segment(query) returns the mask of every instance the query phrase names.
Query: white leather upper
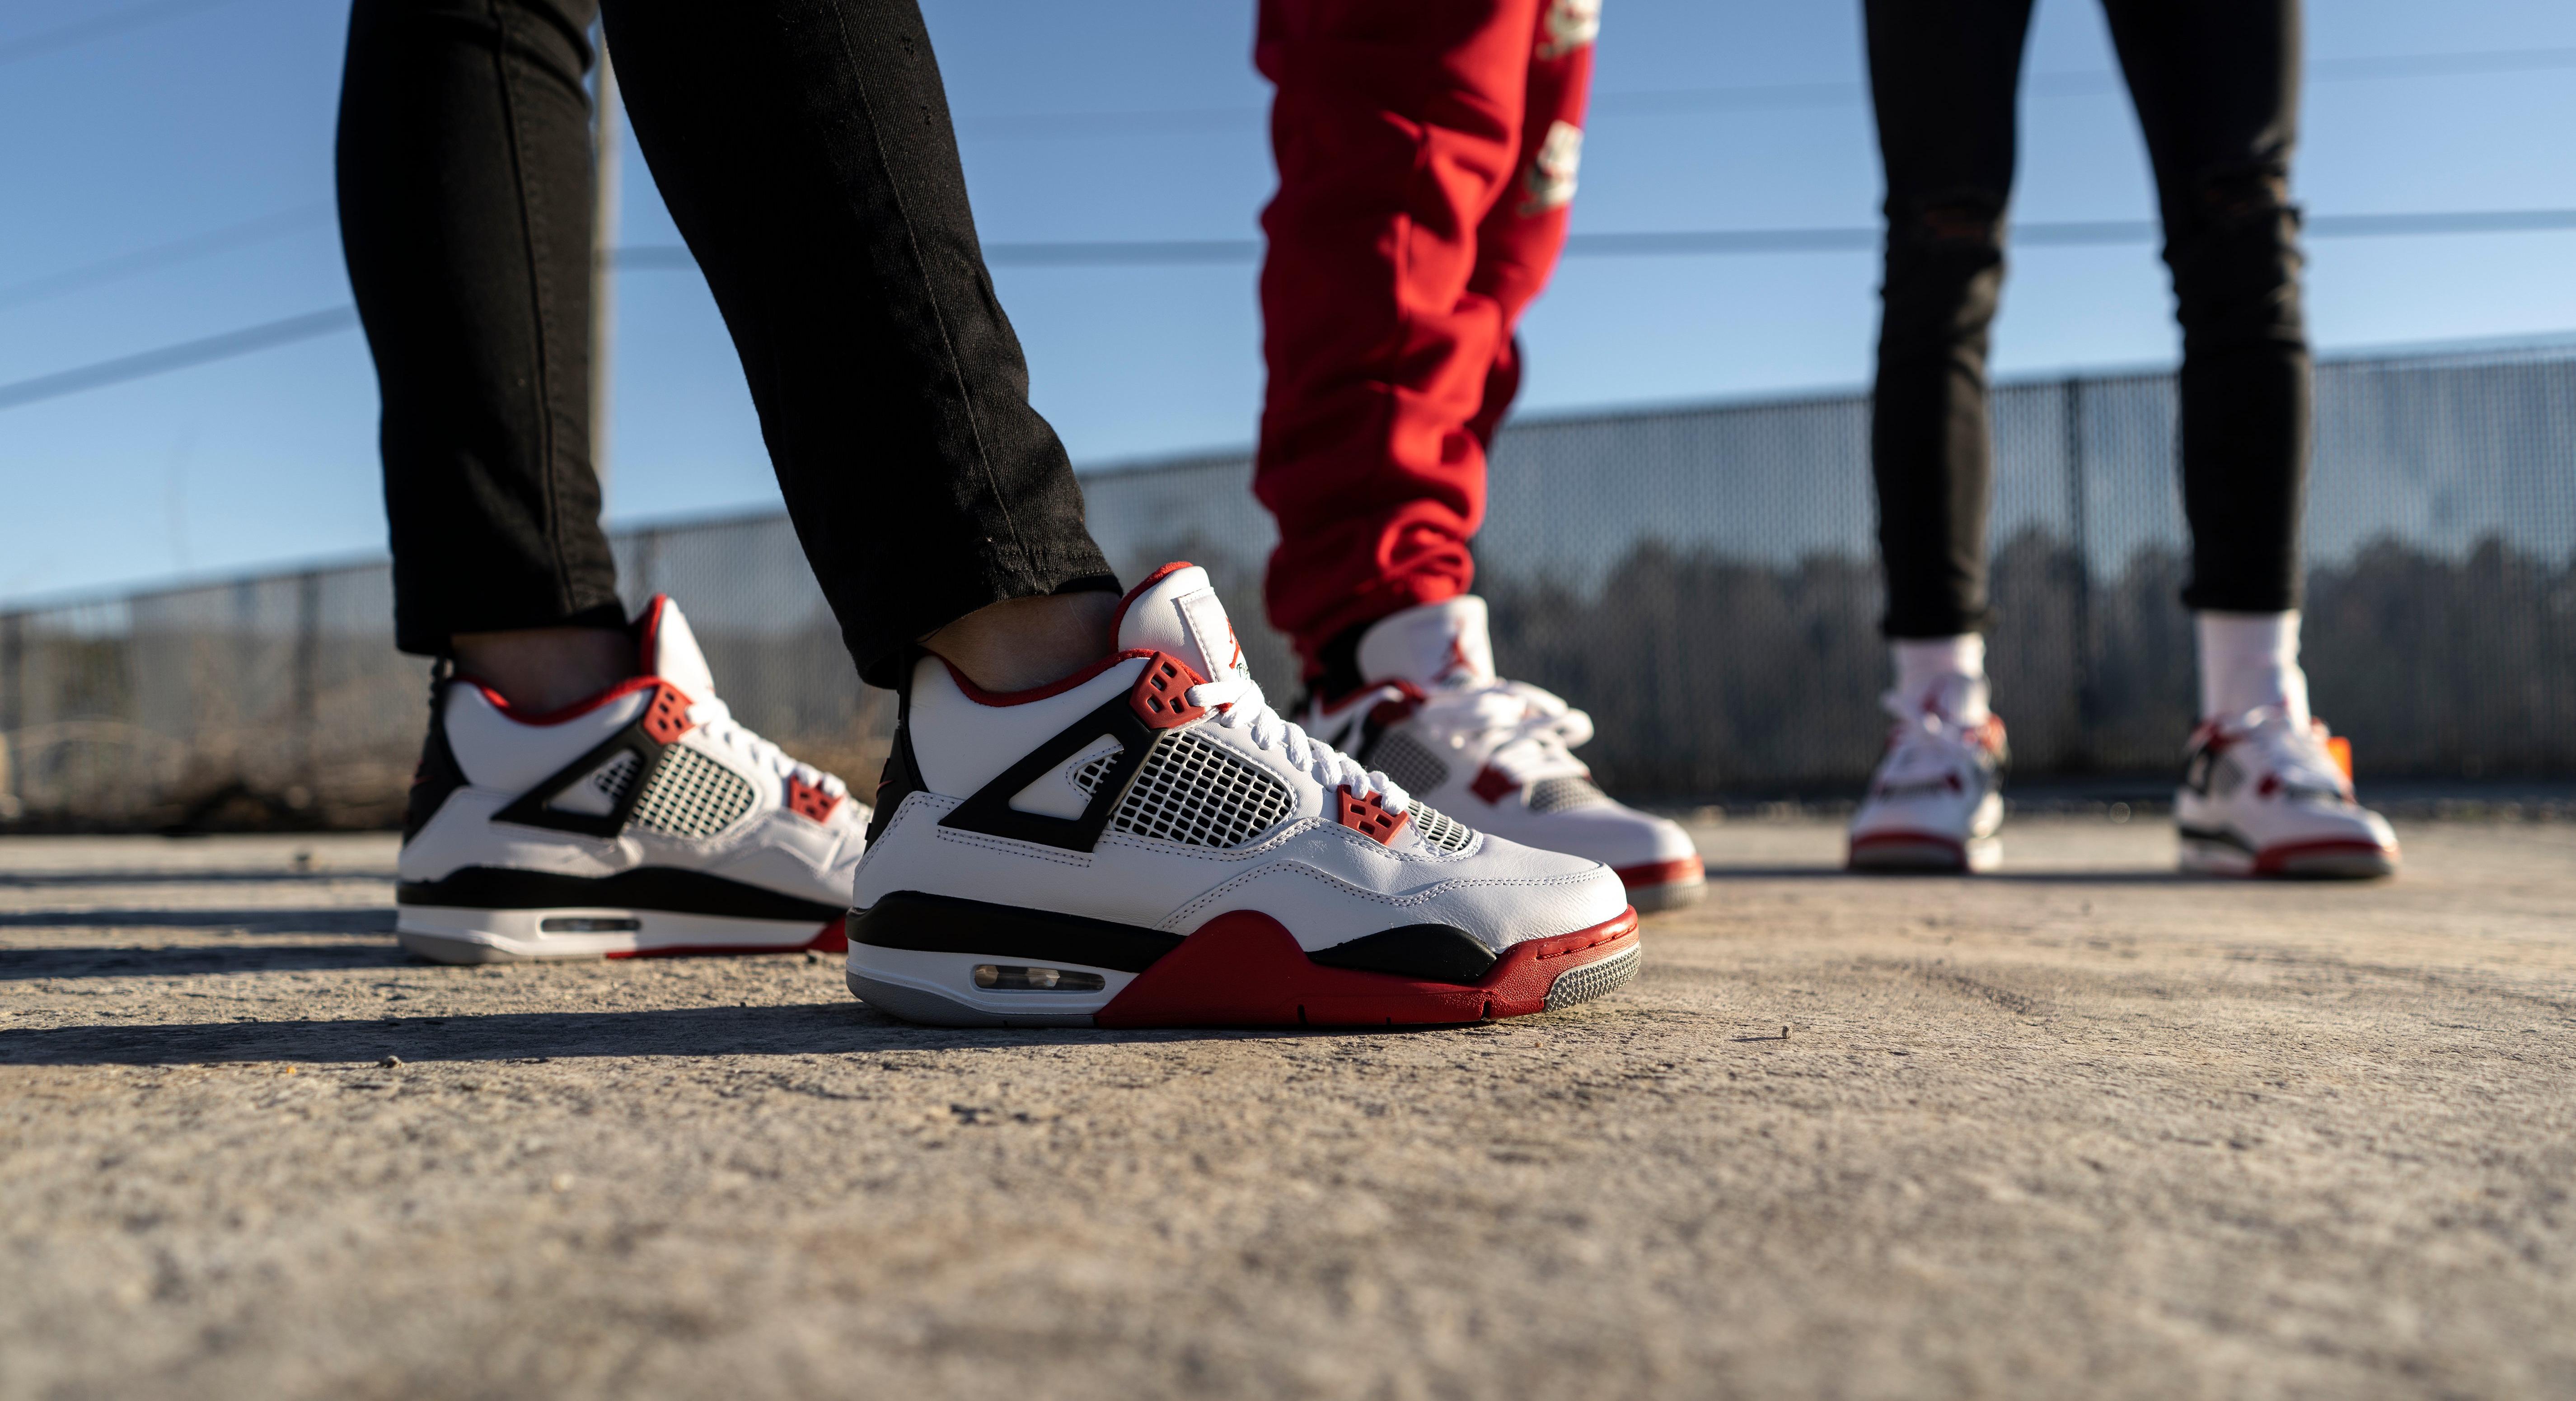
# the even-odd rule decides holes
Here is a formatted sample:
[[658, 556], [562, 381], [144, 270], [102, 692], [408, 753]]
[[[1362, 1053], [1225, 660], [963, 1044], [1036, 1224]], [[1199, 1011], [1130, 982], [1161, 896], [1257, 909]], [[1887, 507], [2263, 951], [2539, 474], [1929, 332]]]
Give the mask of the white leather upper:
[[[693, 699], [692, 718], [704, 717], [675, 742], [745, 779], [754, 795], [749, 809], [725, 828], [700, 838], [683, 838], [632, 825], [609, 839], [494, 819], [500, 811], [631, 724], [651, 702], [653, 688], [640, 687], [589, 710], [541, 725], [516, 719], [471, 682], [450, 682], [441, 703], [448, 743], [467, 781], [402, 848], [397, 869], [404, 881], [436, 880], [468, 866], [488, 866], [594, 878], [643, 867], [670, 867], [708, 872], [806, 900], [845, 904], [870, 813], [855, 797], [843, 797], [821, 824], [788, 809], [788, 776], [724, 710], [705, 662], [678, 606], [658, 598], [648, 661], [658, 678], [678, 686]], [[567, 810], [598, 807], [575, 799]]]
[[[941, 663], [928, 661], [915, 671], [909, 735], [925, 790], [906, 797], [858, 867], [851, 899], [861, 909], [894, 891], [916, 891], [1077, 915], [1187, 934], [1221, 914], [1245, 909], [1271, 915], [1309, 950], [1327, 947], [1388, 928], [1429, 922], [1459, 926], [1493, 949], [1599, 925], [1620, 916], [1627, 903], [1619, 878], [1597, 862], [1476, 835], [1454, 853], [1420, 840], [1420, 823], [1406, 822], [1390, 846], [1339, 824], [1337, 797], [1305, 766], [1290, 762], [1284, 740], [1260, 745], [1249, 726], [1195, 721], [1186, 732], [1278, 777], [1293, 798], [1290, 812], [1240, 848], [1216, 849], [1145, 837], [1111, 828], [1088, 853], [946, 827], [940, 822], [975, 791], [1088, 713], [1131, 689], [1147, 663], [1135, 657], [1065, 692], [1016, 704], [982, 705], [957, 686]], [[1186, 568], [1158, 580], [1130, 602], [1119, 640], [1234, 673], [1233, 637], [1202, 571]], [[1060, 766], [1077, 769], [1094, 748]]]
[[2211, 760], [2213, 771], [2207, 795], [2187, 785], [2177, 788], [2174, 817], [2184, 827], [2224, 828], [2244, 838], [2257, 850], [2321, 841], [2369, 842], [2394, 850], [2397, 838], [2385, 818], [2353, 801], [2348, 782], [2324, 747], [2325, 729], [2320, 722], [2297, 723], [2282, 707], [2265, 707], [2226, 727], [2228, 747]]

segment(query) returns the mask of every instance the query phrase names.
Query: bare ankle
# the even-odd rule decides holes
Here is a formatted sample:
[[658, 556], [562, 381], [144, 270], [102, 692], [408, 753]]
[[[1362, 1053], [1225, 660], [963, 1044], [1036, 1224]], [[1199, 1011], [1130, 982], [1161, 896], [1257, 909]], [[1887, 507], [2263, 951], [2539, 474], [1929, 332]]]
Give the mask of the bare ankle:
[[1115, 650], [1119, 596], [1102, 591], [1013, 599], [991, 604], [922, 638], [922, 646], [947, 661], [985, 690], [1008, 693], [1044, 686], [1070, 676]]
[[582, 627], [549, 627], [452, 635], [450, 642], [459, 670], [498, 691], [516, 711], [542, 713], [560, 709], [606, 689], [636, 673], [635, 642], [622, 631]]

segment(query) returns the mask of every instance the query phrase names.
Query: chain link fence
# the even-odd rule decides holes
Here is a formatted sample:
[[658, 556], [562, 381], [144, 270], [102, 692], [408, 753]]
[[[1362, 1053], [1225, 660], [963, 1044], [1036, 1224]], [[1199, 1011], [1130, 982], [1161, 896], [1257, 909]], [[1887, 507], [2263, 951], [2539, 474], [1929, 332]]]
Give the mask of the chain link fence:
[[[1836, 397], [1531, 421], [1505, 430], [1494, 451], [1489, 523], [1476, 548], [1504, 668], [1592, 711], [1600, 736], [1583, 754], [1614, 792], [1676, 804], [1727, 793], [1855, 791], [1879, 753], [1884, 685], [1865, 396]], [[2576, 347], [2329, 362], [2317, 372], [2317, 448], [2307, 525], [2307, 663], [2320, 710], [2355, 741], [2365, 778], [2576, 778]], [[0, 615], [0, 823], [15, 828], [387, 825], [395, 820], [425, 719], [426, 664], [393, 653], [388, 571], [374, 564], [259, 577]], [[2177, 601], [2188, 559], [2175, 472], [2175, 394], [2170, 374], [2023, 383], [1997, 391], [1993, 674], [2021, 776], [2170, 772], [2196, 708], [2189, 619]], [[892, 703], [856, 680], [786, 520], [769, 515], [626, 531], [615, 542], [629, 600], [667, 591], [683, 603], [737, 714], [788, 748], [868, 786], [882, 760]], [[1085, 477], [1094, 533], [1129, 578], [1176, 557], [1208, 565], [1236, 618], [1255, 671], [1284, 703], [1296, 688], [1286, 644], [1260, 623], [1258, 579], [1274, 533], [1239, 454], [1096, 472]]]

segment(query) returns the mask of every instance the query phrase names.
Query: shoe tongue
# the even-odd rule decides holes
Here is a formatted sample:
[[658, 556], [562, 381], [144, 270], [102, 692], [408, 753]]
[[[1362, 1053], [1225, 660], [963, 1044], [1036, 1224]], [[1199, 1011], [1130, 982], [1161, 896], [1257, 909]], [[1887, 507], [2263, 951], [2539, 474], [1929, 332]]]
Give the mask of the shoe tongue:
[[1388, 616], [1369, 628], [1358, 645], [1356, 658], [1363, 681], [1372, 684], [1400, 680], [1427, 688], [1462, 687], [1487, 684], [1497, 679], [1490, 642], [1486, 602], [1475, 595], [1463, 595], [1437, 603], [1419, 605]]
[[1234, 630], [1205, 570], [1183, 562], [1166, 565], [1123, 599], [1117, 638], [1121, 650], [1156, 650], [1178, 657], [1209, 680], [1250, 679], [1250, 673]]
[[711, 700], [715, 695], [711, 672], [689, 625], [678, 606], [667, 595], [654, 595], [636, 621], [641, 671], [672, 683], [694, 700]]

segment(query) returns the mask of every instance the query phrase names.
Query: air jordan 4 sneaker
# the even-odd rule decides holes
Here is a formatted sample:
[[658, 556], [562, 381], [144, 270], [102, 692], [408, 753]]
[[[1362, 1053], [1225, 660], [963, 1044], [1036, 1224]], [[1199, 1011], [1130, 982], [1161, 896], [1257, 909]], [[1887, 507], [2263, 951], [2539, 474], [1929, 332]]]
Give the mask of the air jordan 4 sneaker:
[[2182, 870], [2207, 874], [2362, 880], [2393, 875], [2401, 859], [2397, 839], [2385, 818], [2355, 802], [2349, 771], [2349, 748], [2316, 719], [2302, 722], [2284, 707], [2275, 705], [2203, 722], [2191, 738], [2184, 779], [2174, 799]]
[[1689, 904], [1705, 892], [1703, 867], [1693, 842], [1677, 823], [1620, 805], [1593, 782], [1589, 768], [1571, 753], [1595, 734], [1591, 717], [1538, 686], [1499, 678], [1494, 667], [1485, 600], [1467, 595], [1390, 614], [1362, 635], [1356, 655], [1366, 686], [1357, 694], [1311, 705], [1303, 717], [1306, 727], [1403, 788], [1481, 831], [1519, 844], [1589, 858], [1615, 870], [1635, 907], [1648, 912]]
[[469, 676], [436, 683], [430, 732], [410, 800], [397, 884], [398, 938], [413, 954], [457, 963], [691, 953], [745, 953], [844, 948], [843, 918], [869, 815], [840, 779], [797, 761], [731, 717], [683, 614], [667, 597], [656, 596], [636, 621], [638, 674], [576, 705], [548, 714], [527, 715]]
[[1894, 720], [1886, 750], [1847, 833], [1847, 866], [1858, 871], [1965, 873], [1992, 871], [2000, 862], [1999, 832], [2004, 813], [1999, 784], [2009, 758], [2004, 725], [1985, 708], [1985, 680], [1954, 676], [1917, 699], [1891, 690], [1881, 702]]
[[911, 666], [892, 755], [852, 894], [847, 982], [860, 999], [898, 1018], [937, 1025], [1204, 1026], [1347, 1026], [1469, 1022], [1565, 1007], [1612, 990], [1633, 976], [1640, 956], [1636, 917], [1617, 875], [1596, 860], [1520, 846], [1444, 815], [1277, 714], [1251, 677], [1223, 608], [1203, 569], [1172, 564], [1122, 601], [1115, 654], [1050, 687], [990, 694], [934, 656]]

